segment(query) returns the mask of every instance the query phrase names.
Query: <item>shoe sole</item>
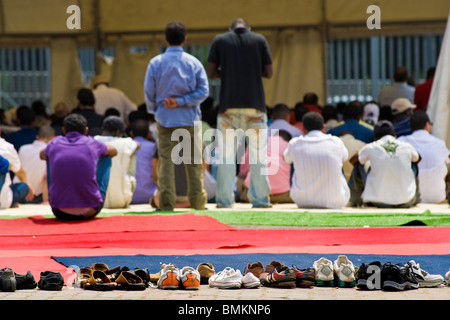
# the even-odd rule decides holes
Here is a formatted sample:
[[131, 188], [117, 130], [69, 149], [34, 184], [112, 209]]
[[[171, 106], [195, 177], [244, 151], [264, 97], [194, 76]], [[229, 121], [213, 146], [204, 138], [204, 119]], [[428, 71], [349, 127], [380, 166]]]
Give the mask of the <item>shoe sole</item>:
[[242, 283], [242, 287], [248, 289], [252, 288], [256, 288], [260, 286], [261, 285], [259, 281], [253, 281], [255, 282], [246, 283]]
[[402, 291], [406, 289], [415, 289], [419, 288], [419, 285], [417, 284], [412, 283], [408, 282], [403, 283], [399, 283], [392, 281], [384, 281], [383, 286], [383, 290], [388, 291]]
[[263, 285], [268, 287], [285, 288], [295, 288], [296, 286], [296, 282], [295, 280], [293, 281], [286, 281], [274, 282], [270, 283], [263, 281], [265, 282], [262, 282]]
[[131, 285], [125, 284], [118, 284], [120, 285], [116, 285], [115, 290], [130, 291], [142, 291], [146, 290], [146, 286], [143, 284], [129, 284]]
[[357, 288], [364, 290], [372, 290], [368, 288], [367, 284], [367, 280], [363, 279], [358, 279], [356, 285]]
[[444, 281], [435, 281], [437, 282], [432, 283], [434, 282], [427, 282], [429, 283], [423, 282], [419, 282], [419, 287], [422, 288], [428, 288], [439, 287], [442, 283], [443, 285]]
[[[85, 290], [96, 291], [112, 291], [116, 289], [114, 284], [110, 285], [100, 284], [92, 284], [94, 285], [87, 284], [84, 288]], [[48, 286], [44, 289], [46, 290], [55, 291], [61, 290], [63, 288], [55, 284], [55, 286]]]
[[188, 287], [184, 286], [183, 288], [187, 290], [199, 290], [199, 286], [195, 287], [197, 286], [186, 286]]
[[318, 279], [317, 281], [316, 279], [316, 286], [326, 287], [330, 287], [334, 286], [334, 280], [329, 281], [327, 280], [328, 281]]
[[337, 287], [346, 288], [351, 288], [355, 287], [356, 283], [356, 281], [351, 281], [349, 282], [343, 281], [339, 279], [336, 281], [336, 285]]
[[23, 284], [19, 286], [16, 287], [17, 290], [24, 290], [35, 289], [37, 287], [37, 283], [36, 282], [32, 284]]
[[210, 285], [210, 287], [214, 287], [222, 289], [237, 289], [241, 288], [242, 284], [240, 280], [239, 282], [235, 281], [237, 282], [212, 282]]
[[308, 288], [315, 285], [315, 281], [313, 280], [297, 280], [296, 282], [296, 286], [299, 287], [304, 288]]
[[160, 289], [166, 290], [164, 289], [171, 290], [175, 290], [181, 288], [178, 286], [158, 286], [159, 290]]

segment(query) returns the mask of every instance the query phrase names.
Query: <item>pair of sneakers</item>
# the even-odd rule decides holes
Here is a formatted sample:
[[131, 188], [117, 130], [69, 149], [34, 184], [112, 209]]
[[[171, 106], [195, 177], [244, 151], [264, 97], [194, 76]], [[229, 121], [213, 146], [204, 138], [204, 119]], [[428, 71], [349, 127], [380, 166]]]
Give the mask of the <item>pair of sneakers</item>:
[[301, 269], [294, 265], [293, 264], [291, 268], [277, 261], [273, 261], [266, 266], [265, 272], [261, 273], [260, 279], [262, 285], [270, 287], [289, 288], [301, 287], [308, 288], [314, 285], [315, 278], [314, 276], [315, 272], [313, 268]]
[[356, 284], [356, 276], [355, 278], [356, 271], [354, 266], [352, 262], [344, 255], [339, 255], [337, 259], [333, 262], [323, 257], [313, 263], [313, 268], [315, 271], [315, 278], [317, 286], [333, 286], [335, 285], [339, 287], [354, 287]]
[[186, 266], [181, 269], [172, 264], [168, 264], [163, 266], [161, 272], [160, 277], [157, 282], [158, 288], [163, 289], [178, 289], [183, 288], [189, 290], [198, 290], [200, 286], [200, 275], [198, 271], [192, 267]]
[[372, 290], [380, 289], [389, 290], [402, 290], [407, 289], [439, 287], [444, 281], [444, 277], [441, 275], [434, 275], [429, 273], [421, 268], [420, 265], [413, 260], [411, 260], [404, 265], [400, 264], [394, 265], [390, 263], [387, 263], [383, 265], [378, 261], [371, 262], [367, 265], [363, 263], [360, 267], [357, 274], [357, 287], [361, 289]]
[[209, 286], [219, 288], [226, 289], [249, 288], [256, 288], [260, 286], [260, 279], [255, 276], [252, 272], [248, 272], [243, 275], [239, 269], [235, 270], [236, 269], [230, 267], [226, 267], [225, 269], [216, 274], [212, 275], [209, 279]]

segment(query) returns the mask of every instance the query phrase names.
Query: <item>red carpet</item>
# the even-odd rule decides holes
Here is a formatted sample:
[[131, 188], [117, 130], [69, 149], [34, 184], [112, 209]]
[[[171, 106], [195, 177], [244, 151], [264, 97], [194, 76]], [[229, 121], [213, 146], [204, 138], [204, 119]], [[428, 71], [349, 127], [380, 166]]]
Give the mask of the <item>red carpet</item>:
[[2, 219], [0, 225], [0, 236], [55, 235], [80, 234], [123, 232], [173, 230], [229, 230], [233, 228], [207, 216], [200, 216], [192, 214], [184, 214], [182, 215], [162, 215], [140, 216], [118, 216], [99, 218], [90, 221], [74, 222], [63, 222], [53, 218], [47, 218], [40, 216], [12, 219]]
[[26, 236], [0, 236], [0, 250], [60, 249], [65, 248], [115, 248], [188, 249], [217, 249], [259, 247], [278, 247], [321, 246], [328, 247], [350, 245], [363, 245], [429, 244], [434, 244], [450, 242], [450, 227], [394, 227], [390, 228], [347, 228], [325, 229], [290, 229], [286, 230], [270, 229], [243, 229], [227, 230], [163, 231], [103, 232], [92, 231], [91, 233]]

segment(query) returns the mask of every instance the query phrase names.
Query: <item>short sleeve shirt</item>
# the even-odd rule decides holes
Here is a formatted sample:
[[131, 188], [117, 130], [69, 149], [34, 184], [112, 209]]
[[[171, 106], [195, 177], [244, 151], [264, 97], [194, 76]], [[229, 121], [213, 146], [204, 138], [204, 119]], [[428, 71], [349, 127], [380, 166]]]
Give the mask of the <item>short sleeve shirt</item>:
[[59, 136], [50, 141], [45, 151], [47, 157], [50, 170], [50, 176], [49, 199], [50, 203], [53, 208], [74, 208], [97, 207], [103, 201], [96, 178], [96, 170], [98, 157], [106, 155], [107, 151], [107, 147], [104, 143], [97, 141], [92, 137], [82, 135], [77, 132], [70, 132], [65, 136]]
[[343, 142], [337, 137], [323, 133], [317, 130], [313, 130], [305, 135], [290, 140], [288, 147], [284, 153], [284, 159], [288, 164], [292, 163], [294, 166], [294, 172], [290, 194], [291, 198], [299, 207], [306, 208], [343, 208], [347, 203], [350, 196], [350, 191], [345, 178], [342, 172], [343, 163], [348, 157], [348, 152]]
[[416, 188], [415, 175], [411, 168], [411, 162], [416, 162], [419, 158], [417, 151], [408, 143], [401, 141], [390, 135], [386, 135], [380, 139], [365, 146], [359, 151], [359, 162], [364, 165], [368, 161], [370, 161], [370, 171], [367, 178], [362, 196], [364, 202], [374, 202], [395, 205], [403, 204], [408, 202], [415, 196]]
[[220, 104], [220, 113], [229, 108], [254, 108], [262, 111], [266, 110], [264, 90], [262, 80], [263, 67], [272, 64], [272, 59], [268, 44], [265, 38], [261, 35], [250, 31], [244, 28], [239, 28], [217, 36], [214, 40], [211, 46], [208, 58], [208, 62], [214, 63], [219, 66], [221, 75]]

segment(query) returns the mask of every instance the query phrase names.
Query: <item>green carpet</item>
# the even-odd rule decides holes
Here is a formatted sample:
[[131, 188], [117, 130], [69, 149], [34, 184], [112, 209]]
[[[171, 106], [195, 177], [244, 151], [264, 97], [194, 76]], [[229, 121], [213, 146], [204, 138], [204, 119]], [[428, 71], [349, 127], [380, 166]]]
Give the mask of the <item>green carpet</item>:
[[[315, 212], [288, 210], [290, 211], [250, 210], [196, 210], [182, 209], [184, 210], [169, 211], [127, 212], [121, 212], [119, 211], [112, 213], [101, 212], [97, 217], [105, 217], [119, 215], [140, 215], [165, 214], [169, 215], [189, 213], [194, 213], [198, 215], [206, 215], [212, 217], [221, 222], [228, 225], [281, 226], [310, 227], [362, 227], [366, 226], [377, 227], [400, 226], [410, 225], [443, 226], [450, 226], [450, 213], [433, 213], [427, 210], [422, 213], [406, 213], [394, 210], [390, 212], [385, 211], [375, 213], [362, 208], [360, 212]], [[19, 218], [19, 216], [0, 216], [0, 219], [10, 219]], [[45, 217], [54, 218], [54, 215], [45, 215]]]
[[[223, 223], [230, 225], [250, 225], [273, 226], [323, 227], [362, 227], [366, 226], [377, 227], [412, 225], [443, 226], [450, 226], [450, 214], [446, 213], [432, 213], [428, 210], [422, 213], [409, 213], [389, 212], [375, 213], [367, 212], [350, 213], [334, 212], [280, 211], [205, 211], [201, 211], [191, 210], [189, 211], [176, 211], [175, 213], [181, 213], [192, 212], [199, 215], [206, 215], [214, 218]], [[155, 214], [155, 212], [127, 212], [126, 214]], [[175, 214], [172, 212], [156, 212], [159, 214]]]

